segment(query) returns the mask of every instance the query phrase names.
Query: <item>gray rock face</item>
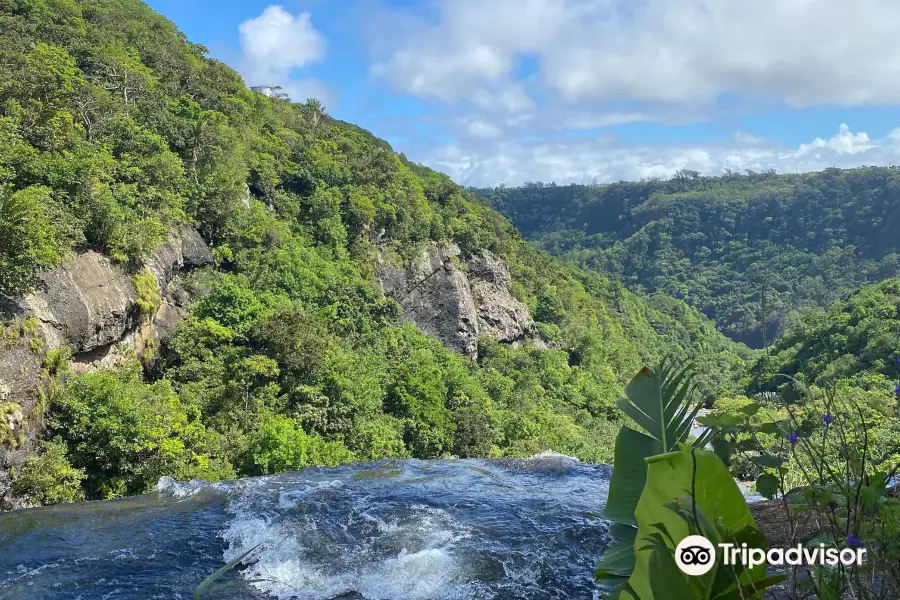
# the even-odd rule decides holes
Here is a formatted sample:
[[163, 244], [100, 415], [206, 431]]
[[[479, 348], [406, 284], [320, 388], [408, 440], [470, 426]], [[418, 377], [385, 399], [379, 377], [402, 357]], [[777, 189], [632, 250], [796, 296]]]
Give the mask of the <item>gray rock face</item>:
[[[88, 353], [123, 340], [137, 325], [133, 308], [136, 292], [130, 276], [101, 254], [89, 250], [43, 276], [37, 290], [22, 299], [21, 306], [26, 316], [34, 316], [39, 320], [42, 336], [48, 349], [69, 345], [75, 354]], [[163, 295], [167, 297], [169, 284], [180, 270], [213, 264], [211, 253], [198, 233], [191, 229], [183, 228], [174, 234], [145, 261], [145, 268], [154, 275]]]
[[202, 238], [197, 231], [187, 227], [183, 227], [176, 232], [163, 244], [156, 249], [151, 257], [145, 261], [145, 267], [153, 274], [165, 294], [167, 284], [172, 281], [176, 273], [182, 270], [191, 269], [212, 265], [214, 261], [211, 252]]
[[136, 293], [130, 278], [103, 255], [90, 251], [78, 255], [71, 261], [43, 276], [37, 291], [25, 297], [22, 302], [27, 315], [36, 317], [39, 321], [44, 340], [48, 348], [57, 348], [65, 344], [72, 346], [74, 353], [87, 352], [119, 340], [134, 326], [133, 305], [136, 298]]
[[[40, 419], [29, 418], [37, 405], [38, 397], [36, 390], [42, 368], [42, 357], [32, 348], [30, 343], [33, 337], [29, 335], [13, 342], [0, 341], [0, 510], [21, 507], [20, 503], [5, 500], [11, 483], [11, 478], [8, 468], [21, 462], [41, 426]], [[5, 316], [10, 317], [8, 311]]]
[[419, 260], [410, 264], [403, 271], [382, 264], [377, 272], [385, 294], [396, 299], [403, 309], [404, 315], [424, 331], [438, 338], [450, 349], [473, 359], [477, 357], [478, 326], [476, 309], [467, 278], [454, 261], [460, 254], [460, 249], [455, 245], [440, 247], [432, 244], [422, 254]]
[[505, 342], [522, 341], [535, 325], [527, 307], [512, 295], [509, 288], [511, 279], [507, 266], [503, 261], [489, 253], [485, 252], [482, 256], [475, 257], [468, 263], [473, 297], [478, 307], [478, 322], [481, 335]]
[[[405, 317], [413, 322], [422, 330], [438, 338], [450, 349], [473, 359], [477, 359], [478, 337], [484, 336], [506, 342], [522, 340], [534, 325], [528, 309], [510, 294], [509, 287], [511, 280], [507, 267], [500, 259], [489, 254], [471, 258], [467, 264], [460, 260], [461, 250], [454, 244], [439, 247], [432, 243], [418, 259], [402, 270], [383, 263], [378, 267], [377, 276], [385, 294], [397, 300], [404, 312]], [[462, 269], [467, 266], [469, 275]]]
[[184, 227], [180, 229], [181, 252], [182, 257], [181, 268], [190, 269], [213, 265], [214, 261], [211, 251], [197, 231], [191, 228]]

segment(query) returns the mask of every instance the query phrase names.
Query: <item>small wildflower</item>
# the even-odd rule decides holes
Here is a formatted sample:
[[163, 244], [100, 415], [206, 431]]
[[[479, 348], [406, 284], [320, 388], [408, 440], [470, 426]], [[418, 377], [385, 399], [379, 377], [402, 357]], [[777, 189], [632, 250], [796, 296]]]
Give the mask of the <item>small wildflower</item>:
[[846, 539], [849, 546], [854, 547], [859, 547], [863, 545], [863, 540], [858, 537], [852, 533], [849, 533]]
[[798, 439], [798, 434], [795, 432], [790, 432], [786, 437], [792, 446], [797, 444]]
[[833, 423], [834, 419], [832, 415], [828, 414], [824, 415], [823, 420], [826, 425], [830, 425]]
[[899, 396], [900, 396], [900, 384], [898, 384], [895, 388], [895, 394]]

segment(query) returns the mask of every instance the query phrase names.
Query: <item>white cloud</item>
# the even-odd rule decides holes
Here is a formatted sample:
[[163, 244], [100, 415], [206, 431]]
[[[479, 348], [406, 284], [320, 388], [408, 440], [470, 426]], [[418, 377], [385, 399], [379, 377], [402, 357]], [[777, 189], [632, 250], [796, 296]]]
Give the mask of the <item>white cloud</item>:
[[858, 134], [853, 134], [850, 130], [848, 125], [841, 123], [838, 134], [828, 140], [817, 138], [810, 144], [801, 144], [798, 150], [798, 155], [821, 154], [824, 152], [832, 151], [840, 154], [848, 154], [852, 155], [864, 152], [877, 146], [864, 131]]
[[472, 101], [480, 107], [490, 110], [494, 110], [499, 109], [513, 114], [525, 112], [535, 107], [535, 103], [529, 96], [522, 85], [518, 84], [508, 84], [503, 86], [494, 93], [485, 89], [479, 89], [472, 94]]
[[900, 104], [900, 57], [895, 40], [900, 23], [896, 0], [679, 0], [438, 0], [438, 22], [400, 30], [385, 29], [375, 46], [380, 54], [373, 71], [387, 78], [397, 89], [425, 98], [436, 98], [446, 101], [470, 100], [477, 94], [490, 94], [515, 82], [516, 67], [524, 56], [536, 59], [540, 71], [531, 85], [544, 87], [568, 102], [597, 101], [632, 101], [684, 105], [714, 104], [721, 95], [735, 95], [779, 100], [795, 107], [829, 104], [853, 105]]
[[242, 53], [239, 69], [249, 85], [260, 85], [279, 86], [297, 102], [311, 96], [322, 97], [329, 95], [327, 89], [322, 83], [310, 78], [296, 79], [292, 77], [295, 71], [325, 58], [327, 41], [314, 27], [309, 13], [291, 14], [278, 4], [267, 7], [260, 16], [240, 23], [239, 34]]
[[872, 139], [865, 132], [854, 133], [845, 125], [841, 125], [837, 134], [827, 139], [818, 138], [809, 144], [801, 144], [794, 148], [785, 148], [754, 136], [735, 139], [731, 144], [651, 146], [621, 144], [611, 137], [530, 142], [509, 140], [458, 142], [437, 148], [425, 157], [425, 163], [448, 174], [463, 185], [490, 186], [500, 183], [515, 185], [528, 181], [554, 181], [561, 183], [588, 181], [594, 178], [603, 182], [670, 176], [680, 169], [693, 169], [709, 175], [720, 174], [727, 168], [741, 172], [747, 169], [762, 171], [770, 168], [780, 172], [809, 171], [831, 167], [900, 164], [900, 127], [881, 139]]
[[765, 144], [765, 140], [762, 138], [739, 129], [734, 132], [732, 137], [736, 144], [746, 146], [756, 146]]
[[595, 114], [587, 113], [577, 114], [567, 118], [563, 123], [563, 126], [569, 129], [582, 130], [602, 128], [612, 126], [643, 122], [657, 122], [661, 120], [660, 117], [638, 112], [600, 112]]
[[492, 123], [483, 120], [475, 119], [468, 122], [466, 126], [469, 135], [475, 138], [486, 139], [499, 137], [501, 133], [500, 129]]

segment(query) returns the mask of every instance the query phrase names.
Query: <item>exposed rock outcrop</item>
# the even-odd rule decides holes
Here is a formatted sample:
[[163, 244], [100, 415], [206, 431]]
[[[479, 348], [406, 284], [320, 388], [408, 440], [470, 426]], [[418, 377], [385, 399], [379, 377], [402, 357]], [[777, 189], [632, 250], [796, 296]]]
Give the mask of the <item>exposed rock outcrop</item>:
[[477, 355], [478, 329], [478, 318], [468, 279], [458, 266], [460, 250], [455, 244], [439, 247], [433, 244], [422, 252], [420, 259], [409, 264], [403, 271], [386, 264], [379, 265], [379, 277], [384, 293], [398, 301], [404, 311], [404, 315], [424, 331], [438, 338], [452, 350], [475, 359]]
[[458, 246], [451, 244], [440, 246], [433, 243], [424, 250], [419, 258], [400, 270], [382, 260], [377, 270], [377, 276], [385, 295], [394, 298], [401, 305], [405, 316], [424, 331], [438, 338], [450, 349], [473, 359], [477, 359], [478, 337], [483, 336], [506, 342], [522, 341], [534, 326], [528, 308], [510, 293], [511, 278], [504, 261], [488, 253], [464, 259]]
[[9, 484], [9, 467], [20, 463], [33, 445], [42, 424], [42, 411], [38, 391], [45, 352], [68, 345], [74, 356], [73, 367], [77, 371], [112, 365], [133, 354], [141, 356], [150, 348], [157, 346], [185, 314], [188, 300], [180, 286], [180, 272], [214, 263], [211, 253], [197, 232], [185, 227], [177, 231], [145, 261], [144, 266], [156, 279], [163, 302], [151, 320], [142, 320], [134, 306], [138, 293], [130, 275], [103, 255], [93, 251], [79, 253], [59, 267], [44, 274], [34, 292], [16, 301], [4, 301], [0, 307], [0, 395], [0, 405], [17, 408], [0, 417], [0, 455], [0, 509], [11, 505], [7, 495]]
[[[92, 251], [76, 254], [72, 260], [43, 275], [36, 291], [22, 298], [15, 312], [23, 318], [35, 317], [38, 321], [42, 340], [46, 349], [53, 349], [65, 345], [70, 346], [75, 355], [89, 353], [123, 341], [139, 325], [134, 307], [137, 294], [131, 277], [102, 254]], [[179, 271], [212, 264], [212, 256], [199, 234], [192, 229], [184, 228], [174, 234], [145, 261], [144, 266], [154, 276], [165, 302], [171, 298], [173, 284]], [[163, 315], [164, 322], [170, 320], [171, 315]]]
[[489, 253], [485, 253], [470, 260], [469, 267], [472, 294], [478, 307], [478, 322], [481, 335], [505, 342], [513, 342], [521, 340], [533, 329], [534, 323], [527, 307], [510, 293], [511, 278], [507, 266], [503, 261]]
[[106, 257], [93, 251], [76, 255], [74, 259], [47, 273], [42, 277], [37, 290], [23, 299], [21, 305], [26, 316], [35, 316], [39, 321], [43, 339], [47, 349], [54, 349], [66, 344], [70, 345], [75, 353], [87, 352], [119, 341], [134, 324], [133, 305], [137, 297], [135, 289], [129, 277]]

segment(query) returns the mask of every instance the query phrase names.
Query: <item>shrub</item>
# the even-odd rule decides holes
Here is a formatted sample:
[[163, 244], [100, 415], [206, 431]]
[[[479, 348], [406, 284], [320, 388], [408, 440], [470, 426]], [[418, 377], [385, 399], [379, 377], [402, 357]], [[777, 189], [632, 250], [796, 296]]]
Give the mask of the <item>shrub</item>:
[[260, 417], [258, 426], [251, 434], [246, 452], [244, 470], [252, 474], [271, 474], [317, 466], [337, 466], [353, 461], [353, 455], [345, 446], [336, 442], [328, 442], [318, 437], [308, 435], [303, 429], [298, 421], [286, 416], [265, 412]]
[[[761, 407], [756, 402], [742, 407], [743, 418], [725, 424], [715, 417], [703, 421], [716, 426], [722, 455], [733, 461], [735, 455], [749, 460], [763, 471], [756, 481], [757, 492], [770, 499], [778, 498], [788, 519], [788, 545], [802, 541], [804, 516], [819, 527], [816, 541], [837, 549], [863, 547], [867, 550], [864, 564], [839, 568], [815, 567], [808, 570], [790, 568], [790, 587], [796, 597], [875, 599], [900, 597], [900, 542], [900, 499], [891, 496], [888, 489], [900, 466], [896, 444], [878, 440], [878, 431], [894, 413], [896, 400], [854, 388], [840, 387], [809, 388], [794, 379], [790, 394], [782, 394], [783, 418], [758, 423], [754, 420]], [[738, 443], [738, 432], [750, 434], [747, 443]], [[775, 435], [775, 442], [761, 442], [762, 435]]]
[[175, 475], [183, 478], [202, 477], [215, 479], [232, 473], [229, 466], [220, 459], [210, 456], [206, 449], [211, 443], [210, 435], [198, 419], [199, 413], [193, 406], [184, 406], [167, 380], [146, 384], [140, 378], [140, 366], [130, 363], [119, 371], [100, 370], [73, 378], [68, 384], [50, 421], [51, 428], [68, 446], [70, 460], [74, 466], [85, 471], [85, 485], [88, 498], [109, 498], [145, 492], [153, 487], [163, 475]]
[[135, 303], [139, 314], [142, 320], [149, 321], [156, 313], [163, 301], [161, 294], [159, 285], [154, 275], [145, 268], [132, 277], [132, 281], [135, 287], [137, 295]]
[[21, 468], [13, 472], [12, 490], [14, 495], [21, 497], [33, 504], [46, 505], [79, 501], [85, 499], [81, 484], [86, 475], [84, 470], [73, 467], [68, 458], [68, 448], [63, 440], [57, 438], [53, 440], [42, 442], [40, 454], [29, 457]]

